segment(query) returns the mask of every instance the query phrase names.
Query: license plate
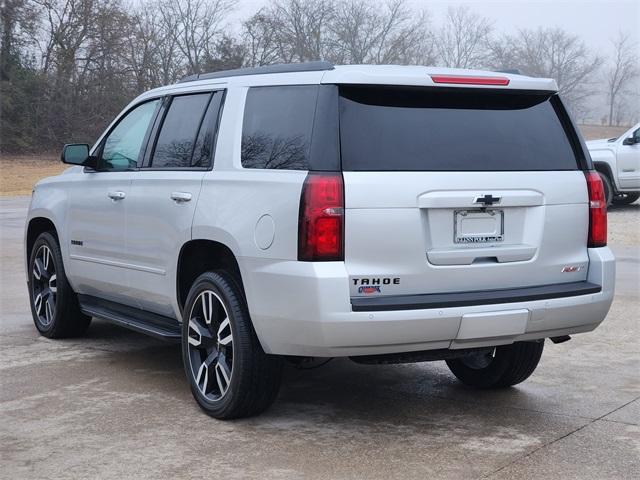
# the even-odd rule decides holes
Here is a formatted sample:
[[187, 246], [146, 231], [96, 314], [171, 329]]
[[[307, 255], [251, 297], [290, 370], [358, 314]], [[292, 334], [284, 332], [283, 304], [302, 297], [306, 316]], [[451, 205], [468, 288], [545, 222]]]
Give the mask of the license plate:
[[504, 238], [504, 211], [500, 209], [484, 209], [482, 210], [458, 210], [454, 211], [454, 243], [461, 244], [472, 244], [498, 242], [502, 242]]

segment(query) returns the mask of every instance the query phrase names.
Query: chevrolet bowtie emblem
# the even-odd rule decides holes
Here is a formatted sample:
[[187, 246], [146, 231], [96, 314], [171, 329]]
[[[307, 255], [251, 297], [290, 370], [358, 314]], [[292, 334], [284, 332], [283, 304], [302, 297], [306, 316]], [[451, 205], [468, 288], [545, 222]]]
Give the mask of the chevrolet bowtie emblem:
[[501, 199], [501, 197], [495, 197], [489, 194], [490, 195], [486, 195], [478, 197], [477, 196], [473, 203], [478, 203], [483, 204], [486, 206], [500, 203]]

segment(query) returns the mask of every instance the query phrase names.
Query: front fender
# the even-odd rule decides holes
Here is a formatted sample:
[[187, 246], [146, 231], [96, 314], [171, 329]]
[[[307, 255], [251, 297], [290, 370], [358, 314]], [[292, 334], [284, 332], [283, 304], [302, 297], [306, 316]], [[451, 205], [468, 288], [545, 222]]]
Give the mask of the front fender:
[[23, 244], [24, 252], [25, 272], [28, 272], [28, 256], [27, 243], [29, 228], [34, 219], [41, 218], [49, 220], [53, 225], [59, 240], [63, 260], [66, 264], [69, 254], [68, 243], [65, 228], [66, 223], [67, 207], [68, 198], [64, 190], [55, 186], [55, 184], [44, 183], [37, 186], [33, 191], [25, 225]]

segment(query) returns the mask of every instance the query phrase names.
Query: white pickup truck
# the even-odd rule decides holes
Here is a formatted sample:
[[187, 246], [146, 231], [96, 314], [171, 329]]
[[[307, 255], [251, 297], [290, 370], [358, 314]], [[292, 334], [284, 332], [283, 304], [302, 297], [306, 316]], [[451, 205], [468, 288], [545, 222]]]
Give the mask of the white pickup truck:
[[635, 202], [640, 196], [640, 122], [622, 135], [616, 138], [595, 140], [586, 142], [595, 168], [600, 175], [603, 182], [608, 205], [615, 204], [623, 205]]

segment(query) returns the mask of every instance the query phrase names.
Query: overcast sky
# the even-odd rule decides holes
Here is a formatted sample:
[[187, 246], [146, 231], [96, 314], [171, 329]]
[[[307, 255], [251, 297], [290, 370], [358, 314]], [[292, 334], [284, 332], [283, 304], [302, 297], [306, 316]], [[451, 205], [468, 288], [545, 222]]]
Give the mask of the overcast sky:
[[[510, 32], [520, 28], [530, 28], [558, 26], [583, 38], [585, 42], [603, 54], [608, 52], [610, 39], [621, 29], [634, 35], [636, 42], [640, 45], [640, 0], [408, 0], [416, 9], [425, 8], [432, 13], [432, 25], [437, 26], [449, 6], [467, 5], [477, 12], [495, 21], [496, 30]], [[240, 0], [234, 17], [245, 18], [267, 3], [267, 0]]]
[[509, 1], [499, 0], [468, 0], [464, 1], [438, 0], [427, 1], [413, 0], [412, 4], [429, 8], [434, 14], [436, 23], [439, 16], [444, 15], [448, 6], [468, 5], [484, 16], [494, 19], [497, 31], [513, 31], [519, 28], [530, 28], [558, 26], [583, 38], [585, 42], [598, 49], [607, 49], [611, 38], [621, 29], [634, 35], [636, 41], [640, 40], [640, 0], [513, 0]]

